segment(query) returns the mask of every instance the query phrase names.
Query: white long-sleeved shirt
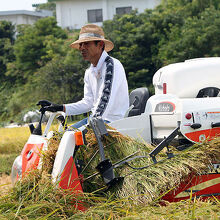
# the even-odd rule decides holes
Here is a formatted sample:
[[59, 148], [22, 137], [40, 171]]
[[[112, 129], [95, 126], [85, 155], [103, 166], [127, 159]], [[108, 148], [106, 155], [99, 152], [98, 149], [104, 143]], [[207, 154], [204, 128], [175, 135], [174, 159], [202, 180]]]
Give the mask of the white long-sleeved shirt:
[[[108, 55], [104, 50], [101, 56], [96, 67], [94, 67], [92, 63], [89, 68], [86, 70], [84, 78], [84, 95], [83, 99], [75, 103], [65, 104], [65, 110], [67, 115], [75, 115], [80, 114], [91, 111], [93, 116], [97, 111], [97, 109], [103, 97], [103, 90], [105, 86], [106, 64], [105, 60]], [[113, 58], [113, 75], [111, 83], [111, 89], [106, 106], [102, 115], [103, 120], [107, 120], [111, 122], [119, 119], [123, 118], [129, 106], [129, 101], [128, 86], [124, 69], [122, 65], [119, 60]]]

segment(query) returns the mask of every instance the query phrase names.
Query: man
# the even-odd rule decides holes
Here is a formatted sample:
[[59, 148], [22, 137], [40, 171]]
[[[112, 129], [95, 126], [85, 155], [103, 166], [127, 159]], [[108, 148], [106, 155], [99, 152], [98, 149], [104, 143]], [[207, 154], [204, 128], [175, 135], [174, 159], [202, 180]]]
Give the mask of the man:
[[[79, 35], [79, 39], [74, 42], [70, 45], [73, 48], [80, 50], [83, 58], [91, 63], [90, 67], [86, 70], [84, 78], [84, 95], [83, 99], [75, 103], [60, 105], [52, 104], [45, 109], [52, 112], [63, 111], [68, 115], [75, 115], [85, 113], [91, 111], [91, 116], [101, 116], [104, 121], [111, 122], [123, 118], [129, 106], [129, 102], [128, 87], [125, 72], [123, 67], [119, 60], [111, 57], [106, 53], [113, 49], [114, 45], [111, 41], [105, 39], [102, 28], [93, 24], [89, 24], [82, 27]], [[88, 123], [86, 118], [73, 125], [73, 127], [78, 128]]]

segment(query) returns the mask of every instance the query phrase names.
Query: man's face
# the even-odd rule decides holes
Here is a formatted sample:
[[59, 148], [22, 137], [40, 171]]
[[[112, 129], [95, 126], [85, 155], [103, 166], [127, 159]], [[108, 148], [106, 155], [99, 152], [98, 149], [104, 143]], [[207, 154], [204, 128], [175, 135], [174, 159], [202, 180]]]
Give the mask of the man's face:
[[97, 42], [99, 43], [92, 41], [88, 41], [90, 42], [84, 42], [79, 44], [79, 49], [84, 59], [85, 60], [89, 61], [94, 64], [96, 65], [102, 53], [103, 42]]

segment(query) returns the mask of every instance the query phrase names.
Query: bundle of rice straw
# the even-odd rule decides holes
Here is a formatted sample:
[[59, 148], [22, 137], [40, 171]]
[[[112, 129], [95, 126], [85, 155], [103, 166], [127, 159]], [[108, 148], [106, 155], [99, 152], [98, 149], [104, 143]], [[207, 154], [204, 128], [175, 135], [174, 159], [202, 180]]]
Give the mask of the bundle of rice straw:
[[[128, 166], [124, 165], [122, 167], [115, 169], [116, 176], [125, 176], [123, 183], [120, 187], [115, 188], [115, 190], [109, 192], [114, 194], [117, 198], [129, 198], [133, 200], [137, 203], [148, 203], [154, 200], [159, 196], [174, 187], [179, 185], [183, 181], [190, 175], [199, 175], [208, 171], [212, 161], [220, 161], [220, 139], [215, 139], [210, 142], [192, 146], [183, 151], [178, 151], [174, 148], [171, 148], [175, 156], [168, 160], [165, 151], [156, 156], [158, 160], [164, 160], [145, 169], [135, 171]], [[138, 155], [148, 156], [149, 157], [135, 160], [129, 163], [134, 167], [140, 167], [147, 166], [153, 163], [151, 158], [148, 155], [155, 147], [141, 142], [135, 139], [123, 135], [116, 131], [110, 131], [108, 135], [103, 138], [105, 156], [111, 160], [113, 164], [118, 161], [135, 152], [138, 152]], [[77, 159], [82, 161], [85, 165], [82, 174], [85, 179], [96, 172], [96, 167], [100, 161], [99, 148], [93, 131], [89, 129], [86, 135], [87, 145], [80, 147], [76, 155]], [[49, 150], [43, 153], [43, 164], [41, 173], [42, 177], [40, 178], [48, 178], [48, 175], [51, 173], [56, 153], [61, 137], [56, 135], [49, 142], [48, 149]], [[83, 192], [97, 192], [105, 187], [104, 183], [99, 175], [96, 175], [83, 183]]]
[[[156, 199], [160, 195], [175, 187], [176, 187], [190, 175], [198, 175], [209, 171], [212, 161], [220, 161], [220, 139], [213, 139], [215, 140], [198, 145], [194, 145], [183, 151], [178, 151], [174, 148], [172, 148], [175, 157], [168, 160], [165, 151], [161, 153], [156, 158], [163, 161], [144, 169], [135, 171], [128, 166], [124, 166], [116, 169], [117, 176], [125, 176], [123, 185], [115, 191], [115, 195], [119, 198], [132, 198], [138, 202], [136, 203], [148, 203]], [[123, 135], [117, 132], [109, 132], [109, 135], [104, 137], [105, 154], [107, 159], [108, 158], [114, 163], [133, 153], [139, 151], [138, 155], [148, 156], [147, 158], [137, 159], [132, 162], [131, 163], [133, 167], [142, 167], [147, 166], [153, 163], [152, 159], [147, 155], [155, 148], [152, 146], [141, 142], [137, 140]], [[90, 129], [86, 136], [88, 144], [85, 148], [81, 148], [78, 157], [85, 162], [85, 164], [89, 163], [83, 174], [85, 178], [94, 173], [95, 168], [100, 161], [100, 156], [99, 156], [97, 143], [93, 133]], [[104, 186], [99, 175], [90, 180], [89, 178], [88, 182], [84, 182], [84, 191], [91, 192]], [[96, 153], [96, 156], [90, 162], [91, 157]]]

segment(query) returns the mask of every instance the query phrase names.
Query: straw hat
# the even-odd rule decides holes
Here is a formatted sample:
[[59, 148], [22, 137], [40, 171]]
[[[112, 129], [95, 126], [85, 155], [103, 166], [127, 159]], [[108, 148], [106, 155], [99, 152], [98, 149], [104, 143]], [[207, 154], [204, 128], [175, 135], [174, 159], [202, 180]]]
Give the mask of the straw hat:
[[82, 27], [79, 35], [79, 39], [74, 42], [70, 45], [72, 48], [79, 49], [79, 44], [84, 42], [93, 41], [103, 41], [105, 44], [105, 49], [107, 52], [112, 50], [114, 46], [114, 44], [110, 41], [106, 39], [105, 40], [103, 29], [100, 27], [96, 25], [92, 24], [88, 24]]

